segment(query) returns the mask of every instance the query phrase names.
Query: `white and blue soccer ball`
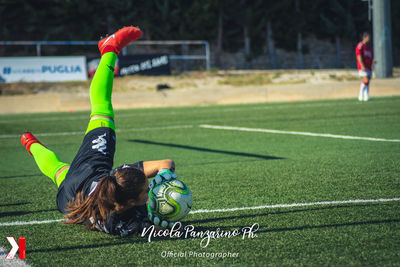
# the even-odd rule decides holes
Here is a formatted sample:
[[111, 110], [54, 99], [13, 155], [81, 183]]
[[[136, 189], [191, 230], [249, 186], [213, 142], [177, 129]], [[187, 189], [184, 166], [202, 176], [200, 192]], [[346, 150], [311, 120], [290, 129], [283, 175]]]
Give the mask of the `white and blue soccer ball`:
[[186, 216], [190, 212], [192, 204], [192, 195], [187, 185], [181, 181], [177, 179], [166, 181], [160, 184], [158, 184], [149, 191], [147, 204], [148, 210], [153, 216], [157, 216], [161, 220], [165, 220], [169, 222], [176, 222], [180, 220]]

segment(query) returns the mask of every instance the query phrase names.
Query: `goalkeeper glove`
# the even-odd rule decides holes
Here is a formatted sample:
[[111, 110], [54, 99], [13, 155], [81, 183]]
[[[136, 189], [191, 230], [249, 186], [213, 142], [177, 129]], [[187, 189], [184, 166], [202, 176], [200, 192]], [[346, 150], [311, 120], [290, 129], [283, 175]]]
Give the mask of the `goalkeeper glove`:
[[172, 228], [175, 223], [176, 222], [169, 222], [166, 220], [161, 220], [158, 216], [154, 216], [151, 212], [148, 212], [148, 217], [151, 222], [153, 222], [154, 225], [159, 226], [163, 228]]
[[179, 176], [171, 171], [171, 170], [165, 168], [160, 170], [152, 181], [150, 182], [149, 187], [151, 189], [155, 186], [164, 182], [165, 181], [167, 181], [175, 179]]

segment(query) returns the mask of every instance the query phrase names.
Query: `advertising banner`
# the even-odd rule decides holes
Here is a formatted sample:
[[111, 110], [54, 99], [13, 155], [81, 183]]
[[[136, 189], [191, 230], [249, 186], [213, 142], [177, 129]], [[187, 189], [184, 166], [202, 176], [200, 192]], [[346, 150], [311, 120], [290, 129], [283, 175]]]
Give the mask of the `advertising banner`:
[[86, 58], [82, 56], [72, 56], [70, 57], [0, 57], [0, 82], [48, 82], [71, 81], [82, 81], [87, 80]]

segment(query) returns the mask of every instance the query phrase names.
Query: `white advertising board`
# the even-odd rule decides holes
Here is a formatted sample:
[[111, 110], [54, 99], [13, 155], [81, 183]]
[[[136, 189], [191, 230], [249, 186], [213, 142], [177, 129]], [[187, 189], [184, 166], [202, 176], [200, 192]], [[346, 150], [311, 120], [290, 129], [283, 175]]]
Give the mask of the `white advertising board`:
[[86, 58], [82, 56], [73, 56], [69, 57], [0, 57], [0, 82], [4, 82], [8, 83], [13, 82], [50, 82], [87, 80]]

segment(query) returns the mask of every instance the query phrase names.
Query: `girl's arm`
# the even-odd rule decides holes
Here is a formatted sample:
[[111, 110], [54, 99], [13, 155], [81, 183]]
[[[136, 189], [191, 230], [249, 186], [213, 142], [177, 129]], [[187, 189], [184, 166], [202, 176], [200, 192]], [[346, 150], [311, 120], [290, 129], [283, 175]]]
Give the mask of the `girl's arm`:
[[362, 56], [361, 55], [357, 55], [357, 57], [356, 57], [360, 64], [363, 71], [365, 71], [365, 66], [363, 62]]
[[149, 161], [145, 161], [143, 162], [143, 166], [144, 172], [147, 178], [151, 178], [157, 175], [158, 171], [165, 168], [170, 170], [173, 172], [174, 172], [175, 166], [174, 161], [170, 159], [163, 159], [165, 160]]

